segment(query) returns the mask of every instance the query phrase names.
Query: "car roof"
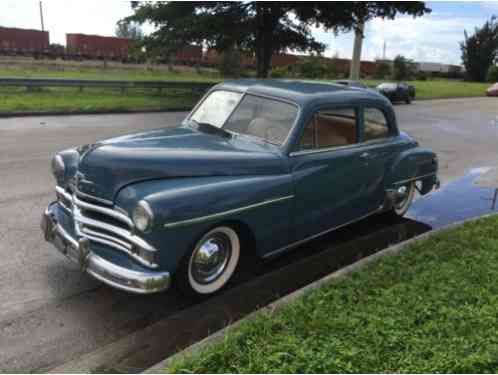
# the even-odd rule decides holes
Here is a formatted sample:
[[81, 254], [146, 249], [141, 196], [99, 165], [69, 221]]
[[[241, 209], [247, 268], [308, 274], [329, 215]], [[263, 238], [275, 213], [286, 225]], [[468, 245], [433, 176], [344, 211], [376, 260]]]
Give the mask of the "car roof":
[[215, 86], [215, 89], [227, 89], [251, 94], [275, 97], [294, 102], [301, 105], [328, 103], [333, 104], [347, 104], [360, 100], [377, 101], [384, 104], [388, 101], [381, 95], [373, 90], [367, 90], [346, 86], [340, 84], [321, 81], [291, 80], [286, 79], [243, 79], [239, 80], [229, 80]]

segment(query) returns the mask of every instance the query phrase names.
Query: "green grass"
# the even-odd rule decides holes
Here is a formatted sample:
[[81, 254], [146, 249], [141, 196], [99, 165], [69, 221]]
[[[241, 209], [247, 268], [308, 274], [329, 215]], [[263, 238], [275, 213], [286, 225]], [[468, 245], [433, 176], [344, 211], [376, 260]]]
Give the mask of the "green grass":
[[310, 293], [275, 313], [263, 313], [230, 332], [224, 340], [191, 357], [174, 362], [167, 371], [203, 373], [343, 373], [434, 373], [469, 373], [498, 372], [498, 217], [491, 217], [439, 234], [432, 238], [415, 244], [399, 256], [383, 258], [348, 278], [330, 284]]
[[177, 90], [162, 95], [152, 90], [129, 90], [122, 94], [119, 90], [101, 89], [85, 89], [82, 93], [77, 89], [46, 89], [30, 92], [23, 89], [5, 89], [0, 89], [0, 112], [22, 112], [33, 111], [46, 112], [51, 111], [74, 112], [90, 112], [98, 110], [121, 110], [138, 109], [142, 110], [151, 109], [187, 109], [192, 107], [200, 97], [189, 92]]
[[193, 69], [172, 71], [162, 70], [153, 70], [153, 71], [129, 69], [104, 69], [84, 67], [74, 68], [52, 68], [41, 66], [37, 68], [30, 67], [22, 69], [21, 67], [11, 68], [4, 68], [0, 67], [0, 77], [9, 78], [55, 78], [78, 79], [111, 80], [165, 80], [207, 82], [220, 80], [219, 74], [213, 71], [198, 73]]
[[[489, 84], [485, 83], [459, 81], [455, 80], [428, 80], [426, 81], [411, 81], [407, 82], [414, 85], [416, 89], [416, 98], [421, 99], [452, 98], [450, 97], [474, 97], [485, 96], [486, 89], [489, 87]], [[370, 86], [375, 86], [382, 82], [390, 81], [388, 80], [383, 81], [375, 80], [366, 80], [365, 83]]]
[[[39, 92], [27, 92], [23, 89], [10, 89], [0, 88], [0, 112], [25, 111], [81, 111], [135, 109], [145, 110], [149, 109], [187, 107], [192, 106], [197, 98], [190, 95], [160, 95], [151, 90], [130, 90], [123, 94], [118, 91], [87, 89], [82, 93], [75, 90], [58, 89], [54, 88], [46, 89]], [[93, 79], [100, 80], [171, 80], [209, 82], [215, 82], [222, 79], [217, 71], [204, 69], [199, 72], [190, 68], [176, 68], [176, 71], [156, 70], [149, 71], [145, 70], [109, 68], [105, 70], [101, 68], [80, 66], [51, 66], [25, 67], [21, 64], [8, 68], [0, 66], [0, 77], [41, 78]], [[437, 98], [471, 96], [483, 96], [488, 84], [441, 80], [431, 80], [429, 81], [413, 81], [417, 91], [417, 98]], [[370, 85], [377, 85], [380, 81], [369, 80], [365, 82]]]

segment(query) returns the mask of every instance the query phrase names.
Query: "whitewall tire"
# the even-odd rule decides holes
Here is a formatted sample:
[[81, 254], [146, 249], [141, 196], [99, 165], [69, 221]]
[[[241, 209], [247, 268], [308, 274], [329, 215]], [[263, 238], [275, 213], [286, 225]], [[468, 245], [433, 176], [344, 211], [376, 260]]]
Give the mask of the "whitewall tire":
[[394, 206], [393, 209], [394, 213], [398, 216], [404, 216], [410, 207], [412, 203], [415, 193], [415, 182], [413, 181], [403, 187], [406, 189], [404, 197], [394, 202]]
[[216, 293], [226, 285], [233, 275], [239, 263], [241, 246], [239, 237], [235, 230], [226, 226], [221, 226], [213, 229], [206, 233], [196, 244], [190, 255], [181, 270], [180, 281], [180, 287], [189, 294], [198, 295], [208, 295]]

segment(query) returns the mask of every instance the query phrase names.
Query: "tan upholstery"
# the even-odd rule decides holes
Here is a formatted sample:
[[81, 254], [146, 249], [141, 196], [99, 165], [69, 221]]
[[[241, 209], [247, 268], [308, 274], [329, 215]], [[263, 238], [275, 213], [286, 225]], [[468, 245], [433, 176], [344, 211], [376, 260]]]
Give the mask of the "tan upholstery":
[[316, 115], [316, 127], [318, 147], [325, 147], [349, 145], [357, 142], [356, 127], [356, 123], [355, 119], [331, 116]]

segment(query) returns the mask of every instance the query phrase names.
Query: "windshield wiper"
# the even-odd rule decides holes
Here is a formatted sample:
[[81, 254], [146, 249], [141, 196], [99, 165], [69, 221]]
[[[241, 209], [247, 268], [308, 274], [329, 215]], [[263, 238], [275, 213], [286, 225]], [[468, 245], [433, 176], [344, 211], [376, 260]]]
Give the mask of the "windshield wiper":
[[208, 134], [216, 134], [224, 137], [231, 138], [232, 134], [229, 132], [212, 124], [205, 122], [199, 122], [193, 119], [189, 120], [196, 124], [198, 130]]

